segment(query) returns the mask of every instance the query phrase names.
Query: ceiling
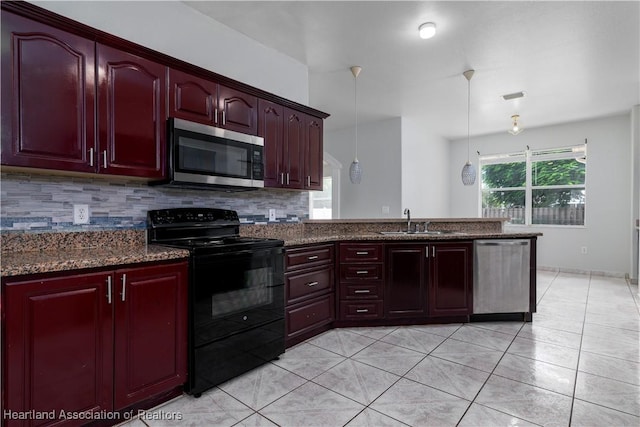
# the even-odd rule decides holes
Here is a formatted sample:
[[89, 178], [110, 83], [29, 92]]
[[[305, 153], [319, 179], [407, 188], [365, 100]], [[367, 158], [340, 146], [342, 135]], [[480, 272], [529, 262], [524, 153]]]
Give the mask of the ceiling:
[[[451, 139], [467, 136], [467, 82], [461, 73], [471, 68], [476, 71], [471, 81], [471, 135], [506, 132], [513, 114], [520, 114], [522, 126], [529, 128], [624, 113], [640, 102], [640, 2], [580, 1], [557, 2], [483, 1], [466, 2], [448, 1], [431, 2], [365, 1], [187, 1], [188, 5], [259, 42], [306, 64], [309, 70], [309, 105], [332, 115], [325, 121], [325, 129], [332, 130], [354, 126], [354, 80], [349, 68], [355, 64], [364, 68], [357, 81], [359, 123], [402, 117], [425, 121], [435, 134]], [[428, 21], [436, 22], [438, 32], [434, 38], [425, 41], [418, 37], [418, 25]], [[500, 96], [519, 91], [526, 91], [526, 97], [505, 102]]]

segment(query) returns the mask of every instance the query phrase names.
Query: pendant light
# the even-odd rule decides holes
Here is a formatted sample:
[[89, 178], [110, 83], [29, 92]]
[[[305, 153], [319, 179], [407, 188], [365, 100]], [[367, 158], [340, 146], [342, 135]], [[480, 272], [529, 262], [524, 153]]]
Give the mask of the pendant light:
[[470, 80], [474, 74], [474, 70], [468, 70], [463, 73], [468, 82], [468, 107], [467, 140], [468, 146], [467, 157], [467, 161], [462, 170], [461, 175], [463, 184], [468, 186], [474, 184], [476, 179], [476, 169], [470, 161], [469, 153], [470, 151]]
[[358, 121], [357, 98], [357, 78], [360, 73], [362, 69], [360, 66], [353, 66], [350, 68], [354, 78], [354, 94], [355, 116], [355, 154], [354, 159], [349, 169], [349, 173], [350, 179], [353, 184], [358, 184], [361, 182], [362, 172], [362, 168], [359, 162], [357, 157], [358, 141]]
[[517, 135], [523, 131], [524, 130], [520, 124], [518, 122], [520, 116], [516, 114], [511, 116], [512, 122], [512, 127], [507, 131], [512, 135]]

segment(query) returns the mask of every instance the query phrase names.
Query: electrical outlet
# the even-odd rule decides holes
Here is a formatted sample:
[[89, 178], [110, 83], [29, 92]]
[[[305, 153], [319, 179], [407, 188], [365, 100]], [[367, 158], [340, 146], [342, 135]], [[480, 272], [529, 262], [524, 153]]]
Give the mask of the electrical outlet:
[[581, 254], [587, 254], [587, 248], [586, 246], [582, 246], [581, 249]]
[[276, 209], [269, 209], [268, 213], [269, 215], [269, 221], [276, 221]]
[[89, 205], [83, 204], [79, 204], [77, 205], [73, 205], [73, 224], [89, 224], [90, 220], [89, 209]]
[[382, 206], [382, 213], [385, 214], [389, 214], [390, 212], [390, 207], [388, 206]]

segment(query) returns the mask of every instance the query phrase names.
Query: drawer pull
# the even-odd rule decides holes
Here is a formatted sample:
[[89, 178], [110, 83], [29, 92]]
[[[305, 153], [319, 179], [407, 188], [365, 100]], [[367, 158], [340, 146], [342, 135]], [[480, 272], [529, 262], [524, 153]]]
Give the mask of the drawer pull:
[[357, 308], [356, 313], [367, 313], [370, 311], [367, 309], [358, 309]]
[[313, 256], [308, 256], [308, 260], [314, 260], [319, 258], [319, 256], [315, 255]]
[[365, 294], [370, 293], [370, 290], [355, 290], [354, 293], [359, 294]]
[[314, 282], [310, 282], [306, 284], [310, 287], [311, 287], [315, 286], [319, 284], [320, 283], [316, 281], [312, 281]]
[[370, 272], [367, 270], [360, 270], [355, 272], [357, 273], [355, 274], [367, 274]]
[[360, 251], [356, 252], [356, 255], [367, 255], [370, 253], [367, 251]]

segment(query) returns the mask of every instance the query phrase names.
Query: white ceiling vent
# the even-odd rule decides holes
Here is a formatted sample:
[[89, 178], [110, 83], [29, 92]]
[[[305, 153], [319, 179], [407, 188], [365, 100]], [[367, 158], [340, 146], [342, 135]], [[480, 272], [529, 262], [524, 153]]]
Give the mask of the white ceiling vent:
[[512, 94], [507, 94], [502, 96], [505, 101], [524, 97], [525, 96], [525, 92], [521, 91], [520, 92], [510, 93]]

